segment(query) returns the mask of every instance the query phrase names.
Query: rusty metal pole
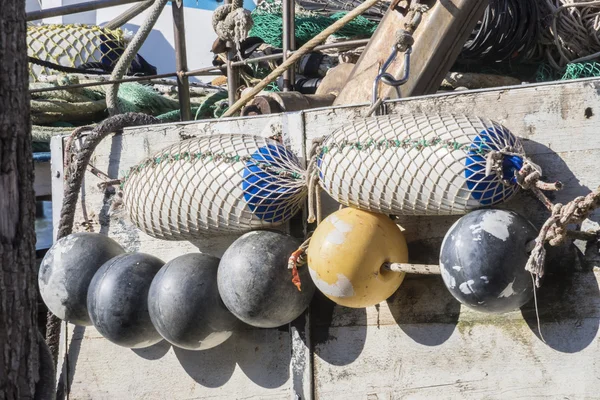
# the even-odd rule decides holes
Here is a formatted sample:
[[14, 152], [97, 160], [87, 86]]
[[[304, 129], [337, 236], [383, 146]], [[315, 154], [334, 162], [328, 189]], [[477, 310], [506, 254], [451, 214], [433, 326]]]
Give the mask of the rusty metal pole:
[[180, 111], [180, 117], [182, 121], [191, 120], [191, 108], [190, 104], [189, 79], [186, 74], [187, 70], [187, 57], [185, 35], [185, 28], [183, 6], [182, 0], [177, 0], [172, 2], [172, 7], [174, 34], [174, 40], [176, 60], [177, 81], [178, 89], [178, 96]]
[[[282, 6], [283, 32], [282, 38], [283, 48], [283, 62], [291, 55], [289, 52], [295, 50], [295, 0], [283, 0]], [[293, 67], [286, 70], [283, 74], [283, 91], [285, 92], [294, 90], [295, 76], [295, 70]]]
[[68, 15], [90, 11], [138, 2], [142, 0], [95, 0], [86, 2], [71, 4], [65, 6], [50, 8], [32, 12], [26, 14], [27, 21], [34, 21], [46, 18]]

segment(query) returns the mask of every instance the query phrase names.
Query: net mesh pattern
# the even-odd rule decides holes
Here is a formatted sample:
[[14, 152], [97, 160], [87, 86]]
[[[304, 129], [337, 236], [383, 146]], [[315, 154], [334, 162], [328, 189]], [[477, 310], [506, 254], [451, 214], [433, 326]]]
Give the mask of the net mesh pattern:
[[189, 139], [164, 149], [131, 169], [123, 185], [124, 201], [132, 222], [144, 232], [154, 237], [169, 240], [187, 240], [200, 238], [207, 233], [238, 233], [260, 228], [273, 227], [285, 223], [300, 210], [306, 197], [307, 191], [305, 172], [295, 155], [278, 142], [260, 137], [247, 135], [213, 135], [205, 137]]
[[[74, 25], [40, 25], [28, 26], [27, 40], [28, 50], [28, 56], [70, 67], [78, 67], [90, 63], [101, 63], [107, 66], [112, 66], [123, 53], [126, 43], [121, 30], [112, 30], [96, 26]], [[29, 63], [29, 73], [31, 81], [37, 81], [37, 77], [42, 74], [49, 75], [60, 73], [54, 70]]]
[[497, 174], [486, 175], [486, 155], [492, 150], [504, 150], [524, 156], [524, 151], [519, 140], [504, 127], [489, 120], [463, 116], [390, 115], [368, 118], [345, 125], [324, 140], [317, 161], [320, 185], [332, 198], [344, 205], [375, 212], [396, 215], [446, 215], [463, 214], [477, 207], [497, 204], [507, 200], [517, 192], [516, 174], [522, 166], [522, 157], [513, 155], [504, 157], [502, 164], [502, 177]]

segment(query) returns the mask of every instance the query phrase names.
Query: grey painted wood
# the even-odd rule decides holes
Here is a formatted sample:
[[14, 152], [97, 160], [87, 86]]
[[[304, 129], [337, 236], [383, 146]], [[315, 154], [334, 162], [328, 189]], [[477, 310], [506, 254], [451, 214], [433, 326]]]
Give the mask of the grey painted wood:
[[[91, 327], [83, 333], [69, 328], [70, 364], [73, 370], [71, 398], [145, 398], [288, 399], [303, 390], [306, 397], [314, 381], [314, 394], [316, 399], [478, 398], [600, 398], [599, 363], [600, 290], [598, 284], [600, 257], [598, 246], [578, 243], [551, 250], [548, 276], [538, 295], [543, 342], [539, 336], [533, 304], [526, 305], [521, 311], [494, 316], [469, 311], [452, 298], [438, 276], [406, 279], [396, 294], [377, 307], [356, 310], [339, 307], [320, 297], [313, 302], [310, 319], [302, 330], [242, 330], [223, 345], [207, 352], [187, 353], [162, 345], [140, 352], [121, 349], [100, 338]], [[555, 194], [554, 201], [566, 202], [600, 185], [597, 162], [600, 157], [598, 80], [584, 80], [554, 84], [523, 86], [407, 99], [387, 104], [388, 112], [447, 112], [477, 114], [497, 120], [523, 138], [526, 150], [549, 178], [563, 180], [564, 190]], [[368, 105], [312, 110], [296, 114], [132, 128], [101, 143], [91, 162], [114, 178], [147, 155], [189, 136], [220, 132], [260, 134], [267, 137], [283, 132], [284, 142], [305, 158], [313, 138], [329, 134], [340, 125], [365, 114]], [[75, 229], [92, 228], [109, 234], [129, 250], [147, 252], [167, 261], [188, 251], [203, 251], [219, 256], [236, 237], [214, 237], [192, 242], [166, 242], [153, 239], [134, 229], [120, 209], [111, 209], [111, 199], [97, 188], [98, 178], [86, 174], [86, 201], [91, 224], [85, 225], [79, 209]], [[416, 217], [400, 219], [408, 240], [411, 263], [436, 263], [442, 236], [457, 217]], [[522, 193], [505, 206], [523, 214], [539, 227], [549, 215], [529, 193]], [[597, 211], [583, 225], [583, 229], [597, 228], [600, 216]], [[53, 180], [53, 194], [61, 193], [60, 180]], [[53, 142], [53, 161], [60, 154], [57, 143]], [[338, 208], [335, 204], [327, 204], [326, 213]], [[314, 355], [302, 347], [311, 342]]]

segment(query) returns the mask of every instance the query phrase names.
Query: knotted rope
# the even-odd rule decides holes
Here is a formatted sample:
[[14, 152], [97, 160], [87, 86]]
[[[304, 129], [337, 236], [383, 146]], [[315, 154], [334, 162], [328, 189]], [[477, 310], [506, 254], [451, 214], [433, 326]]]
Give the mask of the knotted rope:
[[[307, 222], [312, 223], [317, 222], [318, 225], [322, 219], [320, 188], [318, 181], [318, 171], [317, 160], [321, 152], [321, 147], [323, 138], [313, 140], [311, 149], [309, 153], [309, 159], [310, 159], [306, 173], [308, 188], [308, 213]], [[307, 260], [306, 251], [310, 243], [310, 233], [307, 238], [296, 251], [294, 251], [288, 260], [288, 267], [292, 272], [292, 281], [299, 291], [301, 291], [301, 284], [297, 268], [306, 264]]]
[[513, 156], [522, 157], [523, 165], [515, 176], [516, 182], [523, 189], [532, 191], [535, 195], [552, 214], [542, 227], [538, 236], [535, 240], [531, 253], [525, 268], [529, 272], [535, 277], [535, 286], [540, 288], [540, 280], [543, 276], [546, 253], [544, 246], [547, 241], [552, 246], [558, 246], [569, 236], [574, 236], [589, 240], [589, 235], [575, 235], [566, 229], [568, 225], [581, 223], [587, 218], [593, 210], [600, 207], [600, 188], [586, 196], [580, 196], [565, 205], [559, 203], [554, 205], [542, 191], [557, 191], [562, 189], [562, 182], [547, 183], [541, 180], [541, 168], [529, 159], [513, 152], [511, 148], [506, 148], [499, 151], [491, 151], [487, 154], [486, 175], [493, 173], [499, 176], [506, 185], [512, 183], [503, 177], [503, 161], [506, 156]]
[[525, 268], [535, 276], [535, 283], [538, 288], [540, 285], [540, 279], [544, 274], [544, 268], [546, 253], [544, 245], [547, 241], [552, 246], [557, 246], [564, 242], [568, 234], [567, 226], [570, 224], [579, 224], [589, 217], [590, 213], [595, 209], [600, 207], [600, 187], [586, 196], [580, 196], [565, 205], [558, 203], [552, 206], [552, 215], [543, 225], [538, 236], [535, 240], [535, 245], [531, 253]]
[[212, 26], [219, 39], [224, 42], [234, 42], [236, 49], [241, 60], [240, 49], [241, 42], [247, 38], [249, 33], [253, 26], [253, 22], [250, 11], [243, 8], [243, 0], [233, 0], [231, 4], [227, 4], [220, 6], [214, 11], [212, 19]]
[[[553, 183], [548, 183], [541, 180], [542, 172], [540, 167], [522, 154], [514, 152], [511, 147], [507, 147], [501, 150], [492, 150], [487, 153], [486, 158], [486, 177], [494, 173], [506, 186], [515, 183], [524, 189], [532, 191], [537, 198], [550, 210], [552, 209], [552, 204], [542, 191], [557, 191], [562, 189], [562, 183], [558, 181]], [[503, 164], [506, 157], [516, 157], [522, 160], [522, 166], [515, 176], [507, 179], [503, 170]]]

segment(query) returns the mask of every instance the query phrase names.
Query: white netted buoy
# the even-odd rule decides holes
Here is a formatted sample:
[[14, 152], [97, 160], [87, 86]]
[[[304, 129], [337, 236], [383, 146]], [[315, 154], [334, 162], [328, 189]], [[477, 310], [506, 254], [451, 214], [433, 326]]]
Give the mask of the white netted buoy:
[[187, 240], [196, 238], [204, 233], [237, 233], [259, 228], [274, 227], [287, 221], [300, 209], [307, 192], [305, 172], [295, 155], [278, 142], [257, 136], [239, 135], [213, 135], [186, 140], [166, 148], [132, 168], [125, 180], [123, 188], [124, 201], [133, 223], [148, 235], [169, 240]]
[[[463, 214], [475, 208], [497, 204], [507, 200], [515, 194], [518, 188], [516, 175], [523, 165], [524, 150], [519, 140], [506, 128], [490, 120], [464, 116], [389, 115], [362, 119], [343, 126], [325, 139], [317, 156], [316, 163], [321, 187], [334, 199], [342, 204], [369, 211], [398, 215], [442, 215]], [[501, 158], [494, 163], [488, 163], [488, 157], [493, 150]], [[490, 172], [492, 164], [496, 167]]]

